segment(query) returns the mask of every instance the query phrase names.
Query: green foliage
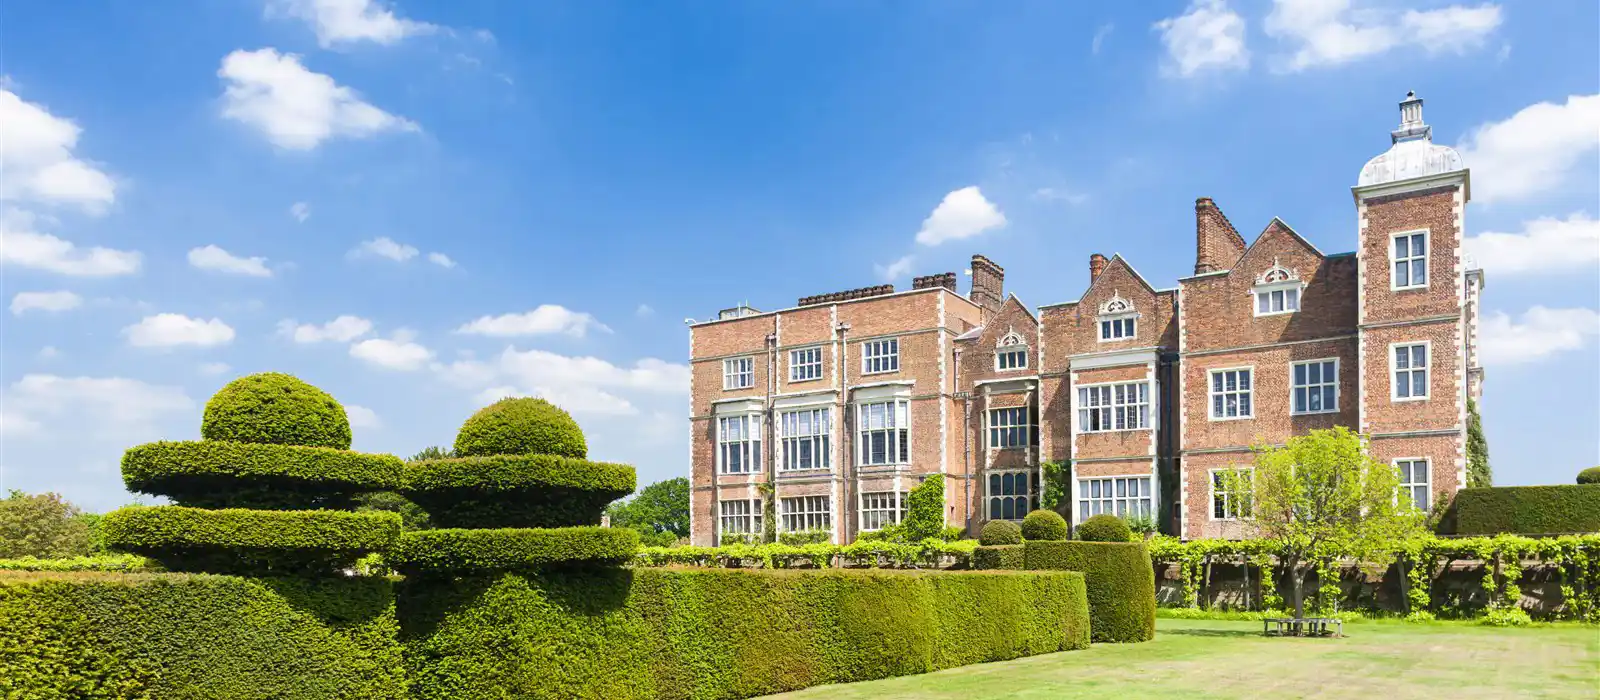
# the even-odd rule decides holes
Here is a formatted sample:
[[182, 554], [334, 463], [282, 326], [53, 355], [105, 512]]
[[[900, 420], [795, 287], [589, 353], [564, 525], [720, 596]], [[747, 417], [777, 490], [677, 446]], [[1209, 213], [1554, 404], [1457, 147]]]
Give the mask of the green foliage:
[[35, 557], [67, 557], [89, 555], [95, 548], [95, 534], [90, 522], [82, 518], [79, 509], [55, 493], [27, 494], [13, 489], [6, 498], [0, 500], [0, 558]]
[[447, 448], [439, 446], [428, 446], [409, 457], [406, 461], [413, 462], [428, 460], [448, 459], [453, 458], [458, 456], [452, 448]]
[[1026, 568], [1030, 570], [1065, 570], [1082, 572], [1086, 579], [1092, 635], [1094, 642], [1140, 642], [1154, 638], [1155, 602], [1154, 573], [1150, 555], [1144, 543], [1063, 541], [1028, 541], [1024, 543]]
[[1130, 541], [1132, 534], [1128, 524], [1114, 515], [1106, 514], [1099, 514], [1089, 518], [1079, 525], [1077, 529], [1078, 540], [1092, 542], [1126, 542]]
[[1131, 514], [1123, 519], [1129, 530], [1132, 535], [1140, 537], [1157, 534], [1158, 530], [1158, 524], [1156, 519], [1153, 515], [1139, 514]]
[[1481, 488], [1493, 486], [1492, 468], [1490, 463], [1487, 442], [1483, 432], [1479, 411], [1475, 399], [1468, 398], [1468, 419], [1466, 453], [1467, 469], [1467, 488]]
[[980, 533], [979, 543], [986, 546], [993, 545], [1018, 545], [1023, 541], [1023, 529], [1016, 522], [1004, 520], [991, 520], [986, 523]]
[[1577, 484], [1600, 484], [1600, 466], [1586, 468], [1577, 475]]
[[1456, 534], [1479, 535], [1504, 533], [1535, 534], [1586, 533], [1600, 532], [1600, 485], [1585, 484], [1464, 489], [1457, 493], [1454, 501]]
[[210, 440], [187, 442], [155, 442], [127, 449], [122, 460], [122, 476], [129, 491], [167, 496], [180, 505], [211, 508], [311, 509], [349, 507], [355, 494], [364, 491], [393, 489], [399, 486], [403, 462], [391, 455], [369, 455], [333, 448]]
[[911, 489], [907, 497], [907, 512], [902, 524], [905, 540], [913, 542], [929, 538], [937, 538], [945, 527], [944, 508], [944, 476], [936, 473], [928, 476], [919, 484]]
[[483, 457], [468, 457], [407, 463], [405, 468], [403, 494], [428, 512], [436, 527], [551, 527], [598, 524], [608, 503], [633, 491], [636, 473], [631, 466], [548, 455], [500, 455]]
[[931, 538], [918, 543], [858, 540], [848, 545], [818, 544], [792, 545], [777, 543], [734, 543], [739, 537], [725, 532], [722, 547], [703, 547], [689, 546], [665, 548], [646, 547], [637, 552], [634, 566], [660, 566], [679, 565], [742, 568], [789, 568], [804, 566], [815, 568], [836, 567], [915, 568], [949, 566], [960, 567], [969, 565], [978, 542], [974, 540], [947, 542]]
[[380, 579], [279, 580], [169, 574], [111, 574], [80, 572], [0, 575], [0, 697], [37, 699], [214, 698], [245, 700], [320, 698], [367, 698], [400, 700], [408, 696], [390, 583]]
[[638, 527], [631, 527], [639, 536], [641, 546], [667, 547], [674, 546], [680, 539], [677, 535], [669, 531], [659, 531]]
[[778, 535], [778, 543], [785, 545], [798, 545], [821, 544], [830, 542], [832, 537], [831, 531], [824, 529], [783, 532]]
[[1026, 540], [1052, 541], [1070, 539], [1070, 529], [1063, 517], [1054, 511], [1040, 509], [1028, 513], [1024, 518], [1021, 525], [1021, 535]]
[[404, 533], [392, 550], [383, 556], [386, 563], [401, 572], [487, 572], [579, 564], [592, 565], [623, 564], [632, 558], [639, 545], [639, 534], [630, 528], [568, 527], [546, 529], [524, 528], [487, 529], [435, 529]]
[[768, 571], [640, 569], [578, 572], [560, 575], [517, 575], [403, 584], [400, 608], [432, 611], [434, 619], [408, 626], [406, 653], [416, 699], [541, 698], [741, 698], [814, 686], [926, 672], [960, 665], [1086, 647], [1088, 628], [1082, 576], [1063, 573], [1001, 572]]
[[672, 540], [689, 536], [690, 489], [689, 481], [685, 476], [654, 483], [641, 489], [637, 494], [628, 500], [610, 505], [606, 510], [612, 526], [630, 527], [645, 532], [670, 534]]
[[[974, 550], [972, 558], [972, 568], [979, 570], [1018, 570], [1026, 568], [1025, 549], [1021, 544], [1016, 544], [981, 545]], [[1005, 521], [991, 521], [995, 522], [1007, 522]]]
[[431, 519], [428, 513], [415, 503], [395, 491], [378, 491], [360, 495], [355, 498], [355, 512], [392, 512], [401, 516], [403, 530], [407, 531], [431, 528]]
[[1483, 617], [1479, 618], [1479, 624], [1501, 627], [1525, 626], [1533, 623], [1527, 612], [1519, 607], [1497, 607], [1489, 610]]
[[313, 386], [288, 374], [268, 372], [241, 377], [226, 385], [209, 400], [205, 408], [201, 431], [203, 439], [238, 442], [325, 447], [341, 450], [349, 449], [351, 441], [351, 431], [345, 410], [333, 397]]
[[150, 557], [172, 571], [217, 571], [235, 573], [326, 574], [348, 566], [368, 552], [385, 549], [393, 543], [401, 530], [401, 518], [391, 513], [355, 513], [335, 511], [266, 511], [235, 509], [208, 510], [177, 506], [129, 506], [106, 515], [102, 523], [107, 543], [115, 549]]
[[454, 446], [454, 453], [460, 457], [479, 457], [497, 455], [551, 455], [581, 459], [587, 456], [587, 446], [582, 430], [567, 412], [540, 398], [505, 398], [479, 410], [466, 420], [458, 432]]
[[1071, 460], [1053, 461], [1046, 460], [1041, 462], [1044, 479], [1042, 485], [1043, 492], [1040, 499], [1041, 507], [1045, 509], [1060, 511], [1063, 506], [1069, 505], [1071, 481]]
[[129, 554], [98, 554], [87, 556], [77, 556], [61, 558], [47, 558], [25, 557], [10, 559], [0, 559], [0, 571], [38, 571], [59, 572], [82, 571], [117, 572], [152, 572], [161, 571], [161, 567], [147, 558]]

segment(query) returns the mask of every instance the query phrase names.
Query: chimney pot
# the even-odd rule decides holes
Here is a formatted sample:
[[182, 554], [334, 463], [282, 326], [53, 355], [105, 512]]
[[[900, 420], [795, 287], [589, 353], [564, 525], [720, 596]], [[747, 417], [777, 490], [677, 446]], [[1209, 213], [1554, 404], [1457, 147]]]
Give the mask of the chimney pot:
[[1098, 253], [1092, 253], [1089, 259], [1089, 272], [1091, 284], [1102, 273], [1108, 261], [1106, 257]]

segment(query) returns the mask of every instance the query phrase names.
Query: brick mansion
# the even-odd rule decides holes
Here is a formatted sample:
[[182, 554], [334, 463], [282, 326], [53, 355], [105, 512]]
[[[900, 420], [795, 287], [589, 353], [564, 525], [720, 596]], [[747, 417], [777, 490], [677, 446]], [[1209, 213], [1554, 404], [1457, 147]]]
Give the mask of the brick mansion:
[[1470, 174], [1456, 151], [1434, 143], [1419, 98], [1408, 94], [1389, 149], [1366, 163], [1352, 189], [1356, 219], [1352, 252], [1325, 253], [1276, 217], [1248, 242], [1210, 198], [1197, 199], [1195, 272], [1170, 284], [1153, 284], [1122, 257], [1088, 256], [1089, 285], [1074, 300], [1030, 308], [1004, 290], [1004, 269], [983, 255], [972, 256], [969, 290], [961, 295], [953, 272], [915, 278], [909, 291], [884, 285], [802, 298], [794, 307], [764, 313], [743, 305], [691, 326], [691, 540], [696, 545], [718, 544], [726, 533], [759, 533], [770, 516], [779, 532], [825, 530], [841, 544], [903, 518], [908, 490], [930, 474], [945, 474], [945, 521], [974, 535], [989, 519], [1019, 520], [1039, 503], [1046, 461], [1070, 465], [1066, 513], [1073, 524], [1098, 513], [1149, 517], [1164, 531], [1186, 538], [1241, 536], [1248, 511], [1216, 487], [1224, 471], [1250, 468], [1252, 444], [1274, 444], [1314, 429], [1343, 425], [1369, 436], [1370, 455], [1397, 468], [1405, 494], [1424, 508], [1464, 486], [1467, 401], [1482, 392], [1477, 340], [1482, 275], [1462, 254]]

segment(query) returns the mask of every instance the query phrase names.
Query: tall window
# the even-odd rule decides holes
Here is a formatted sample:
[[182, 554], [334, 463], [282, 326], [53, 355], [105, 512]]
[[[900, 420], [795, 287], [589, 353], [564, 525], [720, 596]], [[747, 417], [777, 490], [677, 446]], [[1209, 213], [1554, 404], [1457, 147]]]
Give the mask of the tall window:
[[830, 465], [829, 431], [830, 425], [830, 408], [823, 407], [788, 411], [779, 414], [782, 456], [780, 468], [784, 471], [828, 469]]
[[718, 508], [720, 533], [744, 535], [761, 533], [762, 527], [762, 510], [759, 500], [740, 499], [719, 501]]
[[988, 516], [989, 520], [1021, 520], [1031, 511], [1038, 508], [1039, 481], [1037, 471], [1029, 470], [1018, 470], [1002, 472], [989, 471], [987, 488]]
[[1148, 429], [1149, 384], [1144, 382], [1080, 387], [1078, 391], [1079, 419], [1078, 430], [1082, 432], [1097, 432]]
[[1130, 339], [1135, 336], [1136, 318], [1130, 317], [1107, 319], [1100, 320], [1100, 341]]
[[1393, 236], [1393, 269], [1392, 286], [1396, 289], [1418, 288], [1427, 286], [1427, 253], [1426, 232], [1415, 232]]
[[1296, 287], [1256, 290], [1256, 315], [1259, 316], [1293, 312], [1299, 309], [1300, 288]]
[[903, 398], [888, 401], [859, 404], [858, 409], [858, 442], [860, 446], [859, 464], [863, 466], [874, 466], [909, 463], [909, 436], [908, 401]]
[[1154, 500], [1150, 476], [1082, 479], [1078, 480], [1078, 510], [1080, 522], [1094, 515], [1111, 514], [1121, 517], [1136, 516], [1152, 516]]
[[1031, 446], [1031, 427], [1030, 412], [1027, 407], [1016, 407], [989, 410], [989, 448], [1018, 448]]
[[1429, 363], [1427, 343], [1393, 345], [1393, 399], [1402, 400], [1426, 399], [1429, 394], [1428, 369]]
[[1402, 506], [1409, 504], [1423, 511], [1430, 509], [1430, 476], [1429, 461], [1425, 459], [1402, 459], [1395, 462], [1400, 482], [1398, 503]]
[[754, 472], [760, 468], [760, 415], [739, 415], [718, 417], [719, 471], [725, 474], [745, 474]]
[[1292, 412], [1296, 414], [1320, 413], [1337, 411], [1338, 359], [1328, 359], [1292, 363]]
[[[1236, 470], [1215, 470], [1211, 471], [1212, 483], [1212, 520], [1230, 520], [1253, 517], [1252, 496], [1253, 470], [1246, 469]], [[1229, 474], [1236, 474], [1238, 478], [1230, 478]]]
[[821, 495], [780, 498], [781, 524], [784, 532], [800, 532], [818, 530], [831, 530], [831, 504], [829, 496]]
[[905, 518], [907, 492], [897, 492], [866, 492], [861, 494], [861, 531], [874, 531], [882, 529], [884, 526], [901, 522]]
[[747, 388], [753, 386], [753, 371], [754, 359], [749, 357], [724, 359], [724, 390]]
[[863, 374], [891, 372], [898, 370], [898, 339], [892, 338], [882, 340], [868, 341], [862, 345], [862, 370]]
[[813, 347], [793, 350], [790, 351], [789, 358], [790, 365], [789, 380], [793, 382], [812, 380], [822, 378], [822, 347]]
[[1209, 392], [1211, 403], [1210, 417], [1214, 420], [1249, 418], [1253, 416], [1252, 370], [1248, 368], [1240, 369], [1214, 370], [1210, 372], [1211, 383]]

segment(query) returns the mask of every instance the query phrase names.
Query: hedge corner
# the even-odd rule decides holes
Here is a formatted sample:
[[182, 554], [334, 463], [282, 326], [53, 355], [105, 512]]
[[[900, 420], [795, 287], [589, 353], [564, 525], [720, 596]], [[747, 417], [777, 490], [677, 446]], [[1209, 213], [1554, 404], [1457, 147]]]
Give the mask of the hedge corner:
[[1061, 570], [1078, 571], [1085, 574], [1090, 610], [1092, 639], [1096, 642], [1138, 642], [1152, 640], [1155, 629], [1155, 588], [1153, 566], [1144, 542], [1030, 541], [1024, 544], [1025, 567], [1030, 570]]

